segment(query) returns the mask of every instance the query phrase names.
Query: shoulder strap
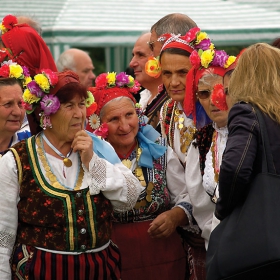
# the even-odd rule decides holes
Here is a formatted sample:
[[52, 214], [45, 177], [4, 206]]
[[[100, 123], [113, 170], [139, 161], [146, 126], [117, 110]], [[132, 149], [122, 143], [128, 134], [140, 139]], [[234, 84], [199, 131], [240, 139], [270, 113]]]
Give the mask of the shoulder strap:
[[263, 114], [260, 110], [260, 109], [255, 106], [252, 105], [256, 113], [257, 118], [259, 123], [260, 130], [263, 144], [263, 151], [262, 156], [263, 160], [262, 161], [262, 171], [266, 173], [276, 174], [276, 171], [273, 163], [273, 159], [269, 143], [268, 135], [266, 127], [263, 116]]
[[22, 167], [19, 155], [17, 151], [15, 151], [17, 150], [13, 148], [9, 148], [10, 152], [11, 150], [15, 158], [18, 170], [18, 181], [20, 186], [22, 182], [22, 176], [23, 174]]

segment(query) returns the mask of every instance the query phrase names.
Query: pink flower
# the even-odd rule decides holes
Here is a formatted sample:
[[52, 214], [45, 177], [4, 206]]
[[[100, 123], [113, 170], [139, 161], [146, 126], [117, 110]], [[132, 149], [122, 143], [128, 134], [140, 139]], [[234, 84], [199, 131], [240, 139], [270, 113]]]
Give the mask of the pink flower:
[[129, 79], [127, 74], [124, 72], [120, 72], [120, 73], [116, 75], [116, 86], [121, 87], [127, 85], [129, 83]]
[[195, 27], [191, 29], [186, 33], [185, 38], [185, 39], [187, 42], [191, 42], [196, 39], [196, 35], [200, 30], [200, 28], [196, 27]]
[[138, 92], [141, 88], [140, 83], [136, 80], [134, 80], [134, 86], [128, 90], [130, 91], [130, 92], [134, 94], [138, 93]]
[[215, 55], [213, 59], [212, 64], [214, 66], [224, 67], [225, 64], [229, 56], [224, 50], [216, 50], [215, 53]]
[[60, 102], [58, 98], [56, 96], [52, 95], [45, 95], [41, 101], [40, 104], [45, 116], [50, 116], [48, 115], [56, 113], [60, 106]]
[[195, 45], [195, 49], [200, 49], [205, 50], [209, 49], [209, 48], [211, 44], [211, 40], [208, 38], [204, 39], [199, 43], [200, 44]]
[[27, 103], [22, 100], [22, 105], [25, 110], [30, 111], [33, 109], [32, 106], [32, 104]]
[[105, 139], [107, 138], [109, 132], [108, 125], [107, 123], [103, 123], [100, 127], [93, 132], [95, 135], [100, 136]]
[[41, 98], [43, 96], [43, 92], [37, 83], [33, 80], [27, 84], [27, 87], [32, 94], [36, 96]]
[[97, 88], [105, 88], [107, 85], [107, 73], [103, 73], [99, 75], [95, 80], [95, 84]]
[[58, 81], [58, 77], [56, 73], [49, 69], [42, 69], [41, 71], [48, 79], [51, 86], [52, 86], [56, 85]]
[[29, 70], [26, 66], [22, 66], [24, 76], [27, 77], [31, 76], [30, 75]]
[[193, 51], [190, 56], [189, 58], [191, 63], [195, 68], [199, 68], [201, 64], [201, 60], [199, 55], [197, 51]]

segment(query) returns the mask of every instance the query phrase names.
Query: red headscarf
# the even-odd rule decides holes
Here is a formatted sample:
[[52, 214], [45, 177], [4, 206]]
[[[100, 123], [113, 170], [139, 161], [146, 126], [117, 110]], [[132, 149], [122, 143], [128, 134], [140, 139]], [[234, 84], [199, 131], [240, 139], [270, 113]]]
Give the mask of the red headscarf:
[[178, 49], [182, 49], [188, 52], [189, 53], [193, 53], [191, 52], [195, 49], [188, 43], [190, 42], [186, 41], [186, 36], [181, 36], [180, 34], [176, 35], [174, 34], [170, 34], [166, 33], [168, 34], [164, 34], [158, 39], [160, 40], [164, 40], [165, 42], [162, 47], [161, 52], [165, 50], [166, 49], [174, 48]]
[[41, 69], [50, 69], [56, 72], [57, 70], [54, 60], [50, 51], [48, 47], [44, 41], [38, 33], [32, 28], [26, 24], [17, 24], [17, 20], [15, 16], [9, 15], [4, 18], [2, 23], [8, 30], [3, 34], [2, 34], [1, 38], [6, 48], [8, 48], [12, 52], [10, 58], [22, 66], [26, 66], [29, 70], [32, 77], [38, 73], [39, 73]]
[[222, 67], [216, 66], [210, 66], [207, 68], [198, 68], [194, 66], [193, 66], [186, 76], [186, 92], [184, 100], [184, 110], [186, 115], [188, 116], [192, 114], [194, 122], [195, 124], [196, 122], [196, 108], [195, 104], [196, 100], [196, 93], [198, 85], [198, 83], [202, 76], [204, 76], [210, 69], [212, 73], [213, 73], [223, 77], [225, 73], [226, 69]]

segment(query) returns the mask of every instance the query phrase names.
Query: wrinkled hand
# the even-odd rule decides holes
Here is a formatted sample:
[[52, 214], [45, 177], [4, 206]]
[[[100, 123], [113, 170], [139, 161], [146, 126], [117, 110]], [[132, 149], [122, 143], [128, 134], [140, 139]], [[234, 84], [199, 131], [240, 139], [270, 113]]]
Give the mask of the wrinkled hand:
[[153, 238], [166, 238], [168, 237], [176, 230], [177, 226], [184, 225], [187, 223], [187, 218], [185, 212], [180, 208], [176, 207], [172, 209], [162, 213], [153, 220], [148, 230], [148, 234]]
[[82, 163], [86, 166], [87, 169], [89, 169], [89, 163], [93, 155], [93, 142], [91, 137], [83, 130], [77, 132], [72, 143], [71, 147], [73, 148], [73, 152], [77, 152], [78, 151], [80, 155]]

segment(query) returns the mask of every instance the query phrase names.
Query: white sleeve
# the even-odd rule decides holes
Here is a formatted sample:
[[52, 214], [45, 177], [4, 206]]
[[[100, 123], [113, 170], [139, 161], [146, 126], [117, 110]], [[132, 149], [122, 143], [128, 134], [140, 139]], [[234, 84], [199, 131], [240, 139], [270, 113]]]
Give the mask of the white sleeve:
[[106, 198], [110, 200], [114, 208], [114, 211], [118, 211], [123, 212], [129, 210], [133, 208], [139, 196], [140, 192], [144, 189], [141, 185], [139, 181], [133, 174], [130, 169], [124, 166], [121, 162], [113, 165], [104, 159], [100, 158], [94, 153], [89, 165], [89, 172], [84, 166], [85, 175], [87, 178], [90, 191], [91, 195], [98, 194], [101, 190]]
[[184, 168], [179, 160], [177, 155], [170, 146], [168, 146], [167, 153], [167, 168], [166, 173], [167, 185], [171, 198], [171, 204], [176, 205], [173, 207], [178, 207], [184, 210], [184, 211], [187, 216], [189, 221], [189, 225], [183, 228], [191, 231], [198, 232], [198, 228], [193, 223], [192, 211], [192, 207], [185, 181]]
[[210, 197], [206, 192], [203, 187], [202, 182], [202, 177], [200, 169], [199, 151], [192, 143], [189, 147], [188, 152], [186, 158], [185, 175], [185, 179], [188, 192], [190, 196], [191, 203], [193, 207], [193, 216], [198, 224], [202, 232], [201, 236], [205, 239], [207, 245], [210, 235], [213, 215], [215, 208], [215, 204], [211, 201]]
[[9, 261], [13, 248], [15, 241], [17, 229], [18, 221], [18, 217], [17, 204], [19, 200], [19, 188], [17, 172], [17, 168], [12, 152], [7, 152], [0, 160], [0, 218], [0, 279], [2, 280], [11, 279], [11, 273]]

